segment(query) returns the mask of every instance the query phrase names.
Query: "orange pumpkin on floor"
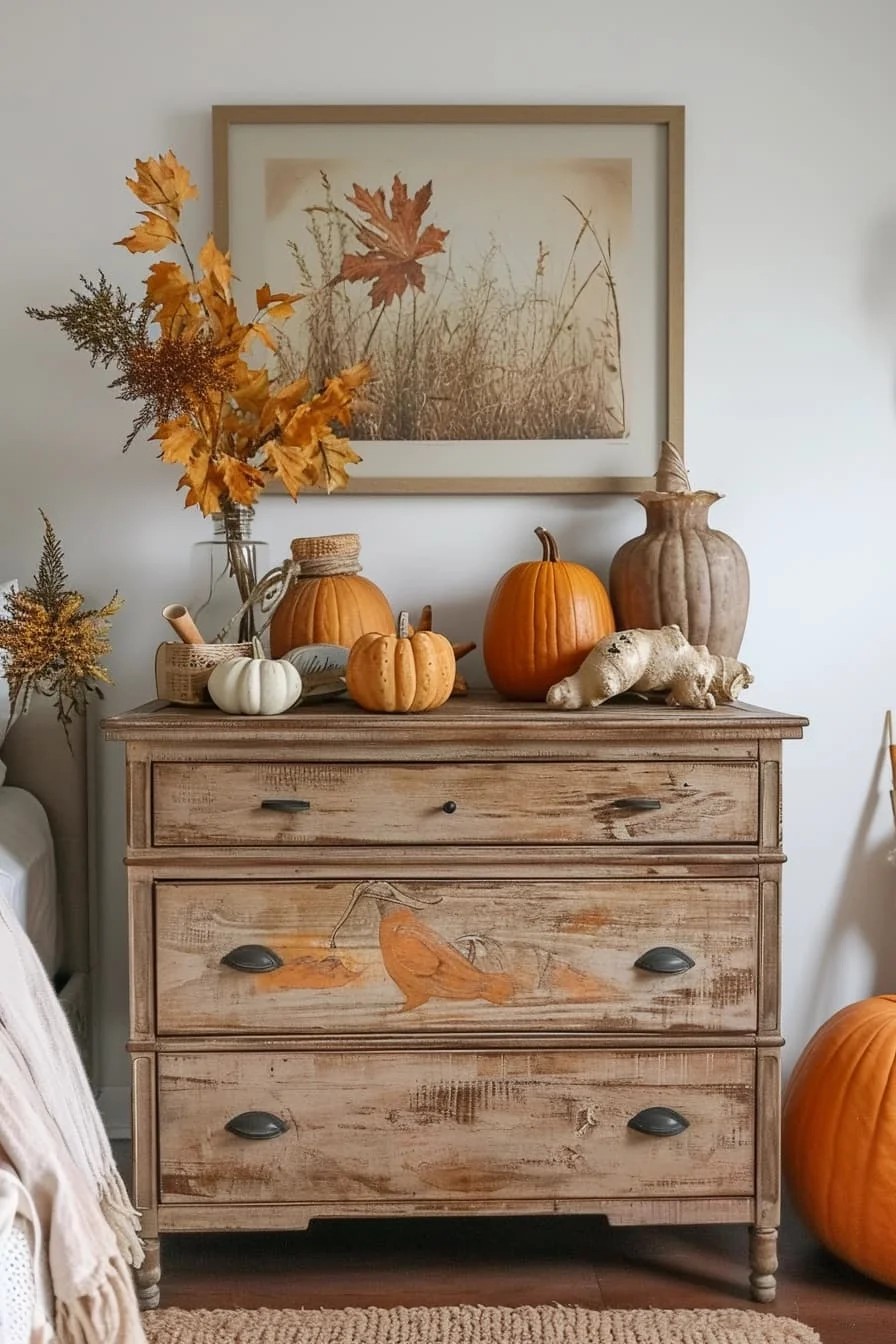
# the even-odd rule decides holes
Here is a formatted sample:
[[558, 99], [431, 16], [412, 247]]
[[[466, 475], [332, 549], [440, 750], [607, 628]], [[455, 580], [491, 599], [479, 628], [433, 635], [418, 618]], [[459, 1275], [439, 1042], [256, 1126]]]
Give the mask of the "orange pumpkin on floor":
[[870, 998], [843, 1008], [819, 1029], [799, 1059], [787, 1089], [783, 1113], [783, 1167], [794, 1201], [806, 1224], [823, 1245], [860, 1272], [896, 1288], [896, 1011], [896, 994]]
[[488, 676], [497, 690], [507, 698], [531, 701], [544, 699], [550, 686], [575, 672], [599, 640], [616, 629], [609, 596], [600, 578], [584, 566], [560, 560], [556, 541], [541, 527], [534, 529], [543, 546], [542, 560], [520, 563], [505, 573], [494, 589], [484, 622], [483, 656]]

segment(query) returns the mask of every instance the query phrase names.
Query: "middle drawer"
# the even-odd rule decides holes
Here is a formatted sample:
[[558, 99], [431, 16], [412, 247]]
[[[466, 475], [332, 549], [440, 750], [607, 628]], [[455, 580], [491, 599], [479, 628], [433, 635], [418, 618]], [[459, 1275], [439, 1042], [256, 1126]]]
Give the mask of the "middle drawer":
[[403, 878], [389, 881], [159, 883], [155, 886], [157, 1021], [159, 1034], [236, 1033], [411, 1032], [473, 1028], [479, 1031], [748, 1031], [756, 1029], [758, 884], [753, 880], [427, 881]]

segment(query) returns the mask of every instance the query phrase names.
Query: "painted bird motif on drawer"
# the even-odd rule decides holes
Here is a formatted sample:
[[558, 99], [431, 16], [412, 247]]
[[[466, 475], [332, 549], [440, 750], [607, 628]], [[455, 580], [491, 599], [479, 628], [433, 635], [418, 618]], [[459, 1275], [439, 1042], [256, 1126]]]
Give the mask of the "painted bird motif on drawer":
[[375, 901], [379, 912], [379, 943], [385, 971], [406, 998], [401, 1011], [410, 1011], [433, 999], [466, 1000], [482, 999], [494, 1004], [506, 1003], [514, 994], [514, 982], [506, 972], [484, 970], [476, 966], [456, 947], [431, 928], [415, 911], [440, 901], [439, 896], [425, 900], [411, 898], [387, 881], [370, 881], [359, 884], [354, 890], [350, 904], [334, 930], [329, 944], [333, 948], [337, 934], [361, 899], [368, 898]]

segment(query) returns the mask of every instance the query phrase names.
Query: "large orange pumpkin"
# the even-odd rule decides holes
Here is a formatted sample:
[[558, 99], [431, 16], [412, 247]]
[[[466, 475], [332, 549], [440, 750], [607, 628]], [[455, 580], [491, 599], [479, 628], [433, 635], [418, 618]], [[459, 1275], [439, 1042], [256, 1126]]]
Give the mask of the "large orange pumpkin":
[[790, 1079], [783, 1110], [783, 1168], [796, 1205], [810, 1230], [829, 1250], [861, 1272], [896, 1288], [896, 1019], [896, 995], [876, 996], [843, 1008], [818, 1030], [804, 1051]]
[[501, 695], [520, 700], [543, 700], [550, 686], [575, 672], [597, 642], [616, 628], [608, 593], [598, 577], [582, 565], [560, 560], [555, 539], [541, 527], [534, 529], [543, 546], [543, 559], [514, 566], [500, 579], [492, 595], [484, 624], [483, 655], [488, 676]]
[[358, 572], [360, 544], [357, 534], [338, 535], [294, 539], [291, 544], [292, 558], [301, 563], [301, 571], [275, 610], [270, 629], [271, 656], [278, 659], [294, 648], [319, 643], [351, 647], [361, 635], [370, 632], [394, 632], [395, 625], [391, 607], [381, 590]]

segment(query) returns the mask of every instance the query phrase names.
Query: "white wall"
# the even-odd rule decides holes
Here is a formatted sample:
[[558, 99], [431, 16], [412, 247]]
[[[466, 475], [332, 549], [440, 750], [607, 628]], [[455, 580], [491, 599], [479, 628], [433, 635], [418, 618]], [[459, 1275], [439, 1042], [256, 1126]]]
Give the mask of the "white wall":
[[[94, 600], [118, 587], [128, 604], [115, 622], [109, 712], [152, 696], [151, 654], [163, 634], [157, 612], [180, 592], [189, 549], [207, 527], [175, 494], [176, 473], [142, 444], [119, 453], [131, 415], [56, 328], [27, 320], [24, 305], [60, 302], [79, 274], [99, 268], [137, 294], [144, 266], [110, 243], [130, 229], [135, 202], [122, 184], [135, 159], [173, 147], [201, 185], [197, 234], [211, 221], [210, 107], [213, 103], [378, 102], [683, 103], [687, 108], [686, 239], [686, 448], [693, 484], [726, 492], [714, 521], [741, 541], [751, 564], [754, 600], [742, 654], [756, 669], [755, 702], [808, 714], [812, 721], [804, 742], [785, 747], [785, 1024], [792, 1058], [812, 1030], [840, 1004], [896, 983], [895, 871], [885, 859], [894, 838], [882, 745], [883, 710], [896, 700], [892, 541], [896, 492], [896, 156], [894, 149], [896, 7], [887, 0], [755, 0], [749, 7], [726, 0], [552, 0], [461, 0], [439, 7], [401, 0], [303, 4], [301, 0], [157, 0], [149, 7], [109, 0], [30, 0], [5, 14], [0, 52], [0, 443], [0, 575], [32, 573], [40, 543], [39, 505], [48, 512], [64, 542], [71, 578]], [[291, 535], [346, 530], [362, 533], [366, 569], [402, 607], [433, 601], [439, 623], [456, 638], [477, 637], [492, 583], [510, 564], [530, 554], [537, 522], [555, 530], [567, 555], [605, 572], [616, 546], [641, 528], [642, 510], [631, 499], [308, 499], [294, 506], [284, 497], [263, 501], [261, 526], [279, 556]], [[126, 1082], [125, 903], [121, 747], [99, 745], [101, 1082]]]

